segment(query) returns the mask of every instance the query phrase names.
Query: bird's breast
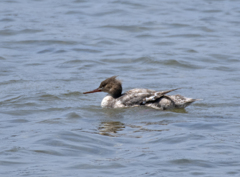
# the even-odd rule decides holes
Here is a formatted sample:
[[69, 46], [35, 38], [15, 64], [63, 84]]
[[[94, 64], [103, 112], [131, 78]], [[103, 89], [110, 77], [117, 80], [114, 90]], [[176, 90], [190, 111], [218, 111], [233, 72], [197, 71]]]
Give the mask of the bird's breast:
[[111, 96], [112, 95], [108, 95], [104, 97], [101, 103], [101, 107], [106, 108], [121, 108], [125, 107], [121, 99], [116, 99]]
[[104, 97], [101, 103], [101, 107], [113, 107], [113, 100], [114, 98], [112, 96], [108, 95]]

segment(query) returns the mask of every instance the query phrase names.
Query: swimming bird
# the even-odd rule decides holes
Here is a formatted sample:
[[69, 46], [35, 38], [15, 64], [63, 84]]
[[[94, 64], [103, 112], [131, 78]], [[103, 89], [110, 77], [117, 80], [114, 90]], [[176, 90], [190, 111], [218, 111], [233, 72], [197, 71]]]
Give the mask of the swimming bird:
[[108, 95], [104, 97], [100, 105], [104, 108], [123, 108], [127, 107], [144, 106], [162, 110], [167, 110], [177, 108], [184, 108], [191, 104], [192, 103], [198, 99], [187, 98], [183, 96], [179, 95], [165, 95], [168, 93], [176, 90], [179, 88], [165, 91], [156, 91], [148, 89], [137, 88], [130, 90], [125, 93], [122, 94], [122, 85], [120, 81], [115, 78], [118, 76], [113, 76], [101, 82], [100, 86], [96, 89], [91, 91], [85, 92], [82, 94], [86, 94], [98, 92], [106, 92], [109, 94]]

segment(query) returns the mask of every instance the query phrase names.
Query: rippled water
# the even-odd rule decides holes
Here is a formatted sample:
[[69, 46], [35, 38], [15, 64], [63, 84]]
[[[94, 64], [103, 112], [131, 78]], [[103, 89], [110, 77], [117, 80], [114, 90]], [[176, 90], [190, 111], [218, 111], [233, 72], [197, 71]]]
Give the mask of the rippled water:
[[[46, 0], [0, 0], [0, 141], [0, 176], [8, 177], [17, 176], [102, 176], [200, 176], [240, 176], [240, 125], [239, 121], [240, 55], [240, 3], [236, 0], [204, 0], [198, 1], [176, 0], [124, 1], [120, 0], [100, 1], [70, 0], [72, 1]], [[83, 95], [82, 92], [97, 88], [101, 81], [113, 75], [118, 75], [123, 84], [125, 91], [136, 87], [163, 90], [181, 87], [176, 93], [189, 97], [202, 99], [184, 110], [160, 111], [142, 107], [127, 109], [101, 109], [100, 103], [105, 94], [101, 93]]]

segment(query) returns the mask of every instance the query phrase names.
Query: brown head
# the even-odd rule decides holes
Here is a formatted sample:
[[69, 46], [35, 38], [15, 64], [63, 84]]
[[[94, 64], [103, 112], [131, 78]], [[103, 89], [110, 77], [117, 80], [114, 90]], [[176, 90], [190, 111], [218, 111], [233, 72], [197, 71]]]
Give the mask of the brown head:
[[97, 92], [106, 92], [113, 96], [115, 98], [117, 98], [121, 96], [122, 90], [122, 86], [120, 81], [115, 78], [118, 76], [113, 76], [101, 82], [100, 86], [96, 89], [92, 91], [82, 93], [85, 94]]

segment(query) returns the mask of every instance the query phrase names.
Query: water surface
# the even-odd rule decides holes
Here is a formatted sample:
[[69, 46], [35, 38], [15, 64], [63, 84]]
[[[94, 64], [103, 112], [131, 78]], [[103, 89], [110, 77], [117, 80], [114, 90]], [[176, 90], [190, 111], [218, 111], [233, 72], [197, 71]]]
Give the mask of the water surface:
[[[205, 0], [200, 1], [152, 0], [144, 2], [137, 1], [103, 0], [98, 2], [81, 0], [62, 1], [32, 0], [19, 1], [13, 0], [1, 0], [0, 5], [0, 138], [0, 175], [5, 177], [20, 176], [75, 176], [178, 176], [240, 176], [240, 135], [239, 110], [240, 40], [240, 4], [234, 0], [225, 1]], [[101, 81], [116, 74], [123, 83], [124, 91], [134, 88], [147, 88], [157, 90], [166, 90], [181, 87], [182, 89], [174, 92], [188, 97], [204, 99], [182, 110], [161, 111], [143, 107], [127, 109], [101, 109], [100, 103], [105, 94], [101, 93], [82, 95], [83, 92], [97, 88]]]

